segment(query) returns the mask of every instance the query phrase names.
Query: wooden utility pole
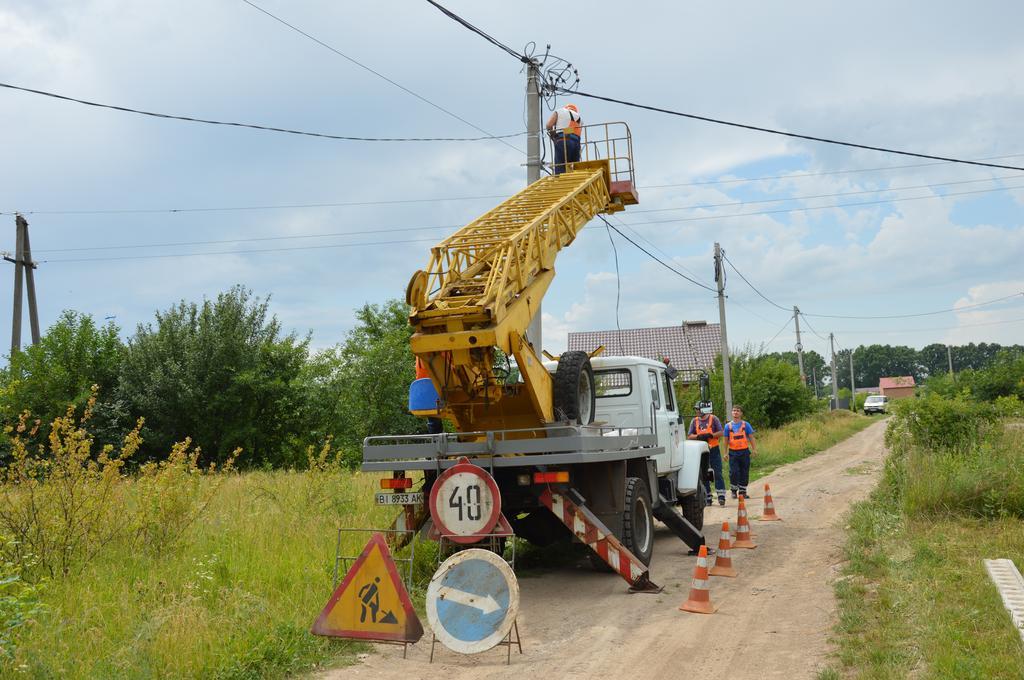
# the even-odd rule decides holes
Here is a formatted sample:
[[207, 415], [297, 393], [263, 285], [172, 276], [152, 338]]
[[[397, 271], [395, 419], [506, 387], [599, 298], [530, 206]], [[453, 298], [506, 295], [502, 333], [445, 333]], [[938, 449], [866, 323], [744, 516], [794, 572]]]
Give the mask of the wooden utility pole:
[[11, 355], [20, 350], [21, 346], [21, 331], [22, 313], [23, 281], [27, 290], [32, 345], [38, 343], [40, 338], [40, 333], [34, 281], [34, 271], [37, 265], [32, 260], [28, 224], [22, 215], [16, 214], [15, 218], [16, 226], [16, 250], [13, 258], [8, 254], [4, 254], [4, 259], [15, 264], [15, 272], [12, 325]]
[[730, 417], [733, 404], [731, 380], [731, 372], [729, 356], [729, 349], [727, 337], [724, 286], [724, 274], [720, 244], [715, 241], [714, 246], [714, 274], [717, 285], [717, 291], [720, 319], [721, 352], [723, 369], [724, 395], [726, 403], [725, 416]]

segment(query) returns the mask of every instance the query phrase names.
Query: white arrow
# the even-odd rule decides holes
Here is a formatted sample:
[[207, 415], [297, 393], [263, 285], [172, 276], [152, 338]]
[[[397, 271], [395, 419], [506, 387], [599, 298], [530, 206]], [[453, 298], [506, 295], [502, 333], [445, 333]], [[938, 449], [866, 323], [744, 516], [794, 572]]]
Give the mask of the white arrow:
[[482, 596], [475, 594], [469, 593], [446, 586], [441, 586], [438, 590], [439, 599], [441, 599], [478, 609], [485, 615], [498, 611], [500, 607], [495, 599], [490, 595]]

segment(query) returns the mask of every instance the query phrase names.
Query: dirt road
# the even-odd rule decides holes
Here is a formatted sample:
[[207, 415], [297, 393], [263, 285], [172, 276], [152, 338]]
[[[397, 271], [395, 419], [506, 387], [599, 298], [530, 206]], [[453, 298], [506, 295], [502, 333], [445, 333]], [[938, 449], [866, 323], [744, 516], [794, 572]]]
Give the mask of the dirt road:
[[[433, 665], [428, 664], [431, 634], [409, 649], [408, 660], [401, 659], [401, 648], [380, 646], [357, 665], [324, 673], [320, 678], [452, 678], [535, 678], [540, 679], [624, 677], [672, 678], [681, 676], [747, 678], [814, 678], [829, 652], [827, 639], [836, 614], [832, 583], [841, 561], [842, 526], [837, 523], [853, 501], [863, 498], [874, 486], [884, 453], [883, 424], [878, 423], [825, 452], [780, 469], [763, 480], [771, 484], [777, 511], [785, 521], [772, 523], [752, 522], [758, 549], [733, 551], [739, 578], [711, 578], [711, 598], [721, 609], [711, 616], [683, 613], [676, 608], [687, 596], [695, 558], [686, 556], [686, 546], [659, 524], [651, 578], [666, 589], [659, 595], [627, 594], [624, 581], [580, 566], [521, 580], [520, 626], [525, 655], [513, 654], [512, 665], [506, 667], [504, 647], [473, 656], [459, 656], [437, 644]], [[723, 508], [713, 507], [705, 514], [709, 545], [716, 546], [721, 521], [736, 519], [735, 501]], [[760, 515], [762, 492], [753, 490], [751, 516]]]

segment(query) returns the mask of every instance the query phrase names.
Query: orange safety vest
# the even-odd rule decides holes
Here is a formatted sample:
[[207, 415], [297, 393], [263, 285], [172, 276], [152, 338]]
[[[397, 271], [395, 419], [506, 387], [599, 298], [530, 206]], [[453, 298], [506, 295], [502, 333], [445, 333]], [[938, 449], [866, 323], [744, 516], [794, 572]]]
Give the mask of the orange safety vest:
[[731, 421], [729, 424], [730, 428], [728, 434], [729, 449], [733, 451], [749, 449], [749, 442], [746, 430], [746, 421], [741, 421], [738, 425], [738, 432], [737, 429], [737, 423]]
[[[706, 423], [706, 428], [702, 427], [700, 417], [694, 418], [694, 424], [695, 434], [699, 435], [712, 434], [713, 430], [714, 415], [708, 415]], [[717, 438], [713, 438], [707, 441], [709, 447], [712, 448], [719, 445], [719, 441]]]
[[573, 134], [581, 137], [581, 129], [580, 118], [577, 107], [573, 104], [569, 104], [562, 108], [567, 111], [568, 123], [561, 131], [563, 135]]

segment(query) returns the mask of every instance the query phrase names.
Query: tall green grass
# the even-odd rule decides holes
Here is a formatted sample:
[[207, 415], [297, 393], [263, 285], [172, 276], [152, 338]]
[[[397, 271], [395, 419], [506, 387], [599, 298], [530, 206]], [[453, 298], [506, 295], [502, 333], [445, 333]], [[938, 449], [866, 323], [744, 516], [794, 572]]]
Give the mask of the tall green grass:
[[837, 664], [828, 673], [861, 678], [1024, 678], [1024, 647], [982, 565], [983, 558], [1008, 558], [1024, 569], [1024, 441], [1020, 435], [1019, 403], [981, 404], [962, 397], [947, 398], [932, 396], [900, 405], [886, 432], [890, 449], [881, 482], [869, 500], [855, 506], [848, 521], [847, 566], [835, 587], [841, 611], [835, 637], [838, 647]]
[[[337, 526], [387, 527], [395, 513], [372, 504], [377, 477], [330, 468], [304, 472], [252, 472], [223, 480], [207, 479], [202, 484], [223, 483], [202, 516], [172, 550], [158, 554], [112, 546], [73, 577], [48, 582], [44, 597], [45, 611], [20, 637], [15, 658], [6, 668], [32, 677], [59, 678], [255, 678], [282, 677], [326, 662], [339, 663], [353, 656], [356, 645], [310, 636], [309, 627], [330, 594]], [[357, 555], [367, 536], [346, 535], [342, 552]]]
[[751, 459], [751, 480], [763, 477], [780, 466], [800, 460], [830, 447], [869, 426], [876, 420], [844, 410], [818, 413], [778, 428], [761, 432], [755, 434], [758, 454]]

